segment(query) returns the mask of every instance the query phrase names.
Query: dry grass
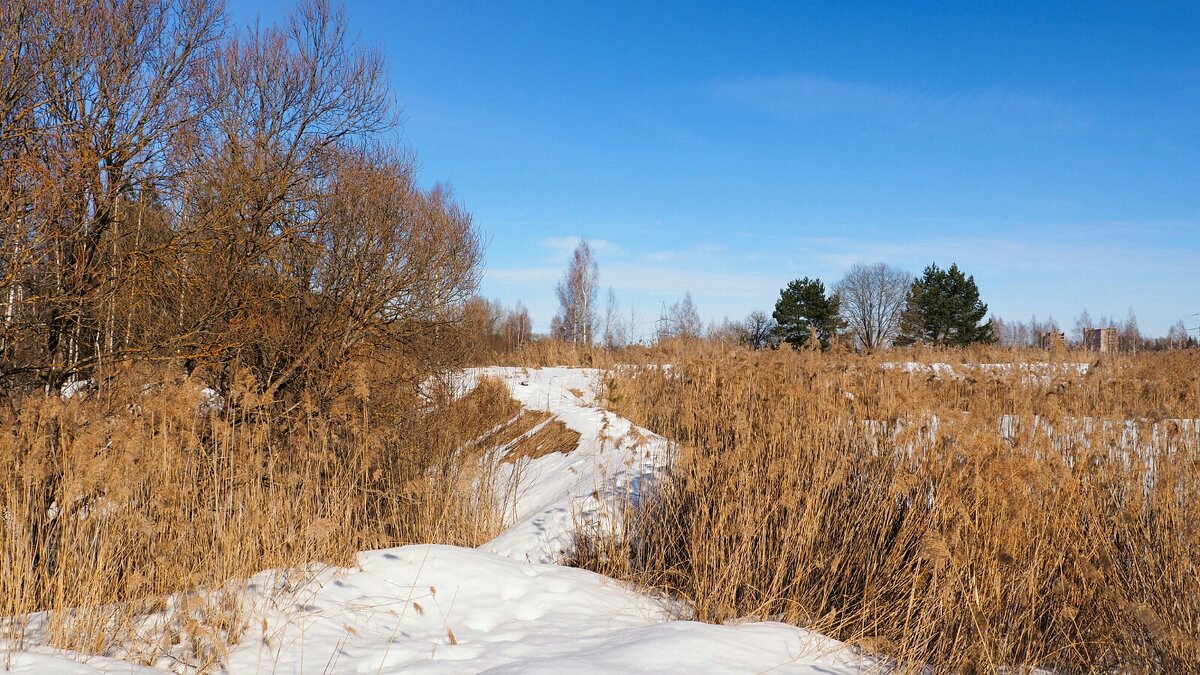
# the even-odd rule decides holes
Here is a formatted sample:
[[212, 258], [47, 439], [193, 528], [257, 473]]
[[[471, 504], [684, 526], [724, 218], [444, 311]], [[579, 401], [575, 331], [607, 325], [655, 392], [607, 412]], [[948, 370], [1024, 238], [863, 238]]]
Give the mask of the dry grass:
[[497, 431], [495, 435], [488, 439], [488, 444], [494, 448], [502, 448], [510, 444], [533, 431], [552, 417], [551, 413], [540, 411], [524, 410], [517, 418]]
[[[458, 404], [442, 399], [422, 410], [416, 405], [394, 405], [412, 388], [360, 381], [330, 409], [263, 412], [270, 402], [257, 400], [249, 383], [222, 402], [207, 398], [197, 382], [157, 370], [129, 374], [94, 393], [64, 401], [54, 397], [29, 397], [0, 406], [0, 540], [0, 616], [16, 618], [4, 622], [5, 638], [24, 640], [30, 613], [44, 611], [40, 631], [50, 644], [87, 653], [124, 654], [147, 661], [168, 652], [202, 671], [217, 668], [226, 648], [246, 629], [236, 594], [191, 594], [262, 570], [313, 563], [353, 564], [355, 551], [422, 541], [474, 546], [498, 534], [500, 523], [489, 473], [463, 445], [511, 419], [520, 408], [500, 382], [487, 381]], [[171, 619], [147, 632], [145, 617], [166, 607], [165, 597], [177, 598]]]
[[578, 432], [570, 429], [560, 420], [553, 420], [544, 423], [535, 431], [519, 438], [505, 453], [501, 461], [505, 463], [514, 463], [524, 459], [535, 459], [556, 453], [568, 453], [572, 451], [578, 446], [581, 436]]
[[[766, 616], [808, 626], [889, 656], [909, 669], [930, 663], [937, 672], [993, 672], [1004, 666], [1051, 668], [1059, 672], [1200, 672], [1200, 429], [1193, 420], [1200, 409], [1200, 354], [1193, 352], [1106, 359], [1081, 376], [1070, 368], [1049, 369], [1009, 352], [902, 353], [905, 360], [955, 361], [956, 377], [886, 367], [877, 359], [841, 354], [740, 351], [701, 347], [677, 354], [673, 368], [624, 369], [611, 381], [609, 401], [618, 412], [679, 443], [674, 468], [644, 511], [635, 517], [630, 541], [581, 543], [582, 559], [603, 571], [621, 573], [689, 599], [702, 621]], [[1017, 361], [1004, 369], [963, 366], [960, 362]]]

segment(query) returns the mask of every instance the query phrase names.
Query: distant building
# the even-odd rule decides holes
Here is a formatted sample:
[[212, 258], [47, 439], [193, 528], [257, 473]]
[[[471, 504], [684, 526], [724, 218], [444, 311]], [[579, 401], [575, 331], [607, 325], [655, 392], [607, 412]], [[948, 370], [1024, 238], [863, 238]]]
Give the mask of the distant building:
[[1063, 332], [1059, 331], [1049, 331], [1039, 336], [1039, 346], [1043, 349], [1057, 350], [1065, 348], [1065, 336]]
[[1108, 328], [1088, 329], [1083, 330], [1083, 345], [1085, 350], [1103, 353], [1114, 353], [1121, 351], [1118, 330], [1114, 327], [1106, 327]]

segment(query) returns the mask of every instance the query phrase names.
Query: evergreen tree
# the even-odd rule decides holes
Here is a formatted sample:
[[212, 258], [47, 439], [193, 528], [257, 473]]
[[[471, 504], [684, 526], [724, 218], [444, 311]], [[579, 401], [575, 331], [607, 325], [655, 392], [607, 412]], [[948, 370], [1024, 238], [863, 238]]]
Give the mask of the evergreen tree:
[[844, 324], [839, 313], [839, 300], [836, 294], [827, 297], [824, 285], [820, 280], [805, 278], [791, 281], [782, 291], [772, 316], [779, 325], [779, 331], [783, 340], [797, 347], [804, 347], [815, 332], [822, 348], [828, 348], [832, 340], [836, 339]]
[[901, 318], [900, 334], [895, 343], [899, 345], [910, 345], [918, 342], [938, 346], [963, 346], [973, 343], [991, 343], [996, 341], [991, 321], [980, 323], [987, 314], [987, 305], [980, 301], [978, 288], [972, 276], [967, 276], [953, 263], [949, 269], [943, 270], [934, 263], [925, 268], [922, 277], [914, 281], [909, 292], [905, 311]]

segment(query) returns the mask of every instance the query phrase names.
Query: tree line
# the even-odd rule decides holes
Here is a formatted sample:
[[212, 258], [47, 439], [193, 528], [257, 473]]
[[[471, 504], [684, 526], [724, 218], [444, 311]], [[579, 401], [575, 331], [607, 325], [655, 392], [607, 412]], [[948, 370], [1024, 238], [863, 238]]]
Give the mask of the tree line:
[[[990, 321], [982, 321], [987, 313], [974, 280], [954, 265], [944, 270], [933, 263], [919, 279], [883, 263], [854, 265], [829, 293], [819, 279], [804, 278], [791, 281], [782, 291], [771, 316], [755, 311], [743, 322], [710, 325], [706, 332], [690, 292], [682, 300], [664, 308], [653, 333], [656, 339], [710, 337], [741, 342], [755, 348], [774, 347], [784, 342], [799, 348], [814, 346], [826, 349], [838, 342], [869, 350], [895, 345], [925, 344], [951, 346], [995, 341]], [[600, 341], [606, 346], [621, 346], [627, 338], [629, 325], [620, 321], [614, 293], [610, 287], [601, 340], [597, 340], [600, 317], [597, 307], [599, 268], [590, 245], [580, 241], [556, 290], [560, 308], [551, 322], [550, 337], [573, 344], [590, 345]]]
[[984, 321], [988, 307], [980, 299], [976, 281], [953, 264], [945, 270], [932, 263], [915, 279], [905, 272], [884, 263], [854, 265], [829, 293], [820, 279], [804, 278], [792, 281], [782, 290], [773, 315], [779, 339], [799, 348], [829, 348], [837, 342], [868, 351], [895, 345], [963, 346], [995, 341], [991, 321]]
[[[989, 315], [976, 281], [953, 262], [947, 269], [931, 263], [917, 276], [883, 262], [853, 265], [837, 283], [828, 289], [819, 278], [795, 278], [782, 289], [771, 314], [754, 310], [743, 320], [703, 325], [690, 292], [680, 301], [664, 307], [652, 336], [657, 340], [672, 338], [695, 339], [705, 337], [760, 348], [774, 348], [785, 342], [797, 348], [828, 349], [835, 345], [866, 351], [920, 344], [941, 347], [961, 347], [973, 344], [997, 344], [1010, 347], [1040, 347], [1047, 341], [1045, 336], [1061, 332], [1055, 320], [1020, 322]], [[615, 310], [616, 298], [610, 287], [603, 322], [597, 308], [599, 268], [589, 244], [581, 240], [556, 291], [560, 307], [551, 324], [550, 338], [578, 345], [600, 343], [608, 347], [625, 345], [636, 315], [626, 325]], [[1081, 345], [1086, 331], [1103, 327], [1116, 327], [1124, 349], [1158, 349], [1196, 345], [1182, 321], [1173, 326], [1165, 338], [1150, 339], [1140, 334], [1132, 308], [1124, 322], [1102, 316], [1094, 322], [1086, 310], [1077, 318], [1073, 332], [1064, 344]]]
[[421, 371], [446, 358], [445, 342], [463, 317], [463, 303], [476, 286], [482, 249], [471, 219], [443, 188], [423, 189], [415, 181], [413, 159], [388, 142], [398, 119], [380, 55], [349, 38], [344, 15], [324, 0], [304, 0], [281, 25], [233, 32], [218, 0], [65, 3], [54, 0], [11, 0], [0, 4], [0, 386], [9, 391], [101, 380], [118, 364], [139, 360], [177, 362], [190, 373], [202, 368], [215, 386], [249, 375], [263, 392], [282, 397], [346, 387], [346, 364], [378, 349], [400, 350]]

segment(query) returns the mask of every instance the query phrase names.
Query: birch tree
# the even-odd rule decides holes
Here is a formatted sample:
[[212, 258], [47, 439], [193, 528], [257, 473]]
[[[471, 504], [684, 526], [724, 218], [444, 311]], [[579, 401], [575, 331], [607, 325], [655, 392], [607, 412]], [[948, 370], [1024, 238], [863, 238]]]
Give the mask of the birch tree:
[[625, 325], [620, 313], [619, 307], [614, 290], [610, 287], [608, 291], [604, 319], [604, 325], [603, 338], [605, 347], [610, 348], [622, 347], [626, 344], [627, 338]]
[[552, 333], [555, 337], [571, 343], [588, 345], [592, 344], [597, 322], [596, 298], [598, 287], [598, 267], [590, 246], [582, 239], [574, 251], [568, 267], [556, 290], [560, 308], [552, 323]]

